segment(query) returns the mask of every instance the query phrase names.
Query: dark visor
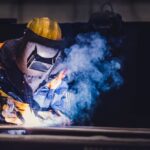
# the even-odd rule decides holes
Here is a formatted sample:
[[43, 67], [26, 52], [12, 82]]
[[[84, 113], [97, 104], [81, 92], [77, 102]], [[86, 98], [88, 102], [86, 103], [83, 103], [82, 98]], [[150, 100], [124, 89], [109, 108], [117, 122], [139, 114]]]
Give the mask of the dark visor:
[[48, 70], [51, 66], [55, 64], [56, 59], [59, 53], [59, 50], [53, 58], [45, 58], [40, 56], [37, 52], [37, 48], [35, 45], [35, 48], [32, 53], [31, 53], [27, 59], [27, 68], [28, 68], [44, 72]]

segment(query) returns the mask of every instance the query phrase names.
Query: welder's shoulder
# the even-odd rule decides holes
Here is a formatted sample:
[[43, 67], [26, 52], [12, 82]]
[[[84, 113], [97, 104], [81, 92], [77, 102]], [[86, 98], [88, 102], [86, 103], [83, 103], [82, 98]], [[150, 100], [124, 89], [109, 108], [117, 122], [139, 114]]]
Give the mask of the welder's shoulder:
[[0, 43], [0, 50], [6, 49], [10, 49], [14, 50], [15, 49], [19, 46], [21, 42], [21, 38], [19, 39], [13, 39], [5, 41], [2, 43]]
[[3, 64], [7, 61], [9, 61], [16, 52], [16, 51], [19, 47], [21, 43], [21, 39], [11, 39], [13, 40], [8, 40], [3, 43], [1, 43], [0, 48], [0, 63]]

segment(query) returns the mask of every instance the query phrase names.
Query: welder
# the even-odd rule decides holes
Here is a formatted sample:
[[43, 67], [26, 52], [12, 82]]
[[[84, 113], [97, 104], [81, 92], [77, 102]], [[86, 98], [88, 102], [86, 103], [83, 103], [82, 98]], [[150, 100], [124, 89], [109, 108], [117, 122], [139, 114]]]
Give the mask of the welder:
[[32, 118], [39, 118], [44, 121], [48, 119], [49, 124], [52, 125], [55, 121], [54, 125], [66, 125], [70, 124], [70, 120], [66, 112], [69, 107], [69, 100], [67, 90], [67, 85], [65, 81], [65, 77], [67, 73], [67, 69], [61, 65], [62, 59], [62, 54], [65, 47], [65, 41], [62, 36], [61, 29], [58, 23], [46, 17], [41, 18], [34, 18], [28, 23], [23, 37], [16, 39], [9, 40], [1, 44], [0, 55], [0, 122], [2, 123], [23, 124], [27, 122], [30, 123], [31, 116], [35, 116]]

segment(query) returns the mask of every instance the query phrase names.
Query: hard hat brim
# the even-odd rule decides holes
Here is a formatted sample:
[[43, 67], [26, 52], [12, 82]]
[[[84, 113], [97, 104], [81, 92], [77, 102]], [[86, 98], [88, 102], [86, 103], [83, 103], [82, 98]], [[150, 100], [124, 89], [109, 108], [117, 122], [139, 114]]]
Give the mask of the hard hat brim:
[[67, 47], [67, 44], [65, 39], [57, 40], [53, 40], [42, 37], [36, 34], [32, 31], [29, 29], [28, 28], [25, 32], [24, 38], [28, 41], [35, 42], [43, 45], [46, 46], [56, 49], [60, 49], [59, 50], [66, 48], [64, 47]]

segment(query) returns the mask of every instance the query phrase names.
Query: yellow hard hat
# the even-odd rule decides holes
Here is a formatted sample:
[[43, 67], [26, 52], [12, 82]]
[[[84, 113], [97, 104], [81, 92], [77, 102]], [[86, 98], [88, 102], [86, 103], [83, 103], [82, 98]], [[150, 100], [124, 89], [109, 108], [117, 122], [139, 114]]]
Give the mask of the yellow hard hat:
[[56, 21], [50, 20], [50, 19], [46, 17], [41, 17], [43, 18], [35, 18], [28, 22], [30, 23], [27, 24], [27, 28], [31, 30], [33, 32], [39, 36], [52, 40], [61, 40], [62, 37], [61, 30], [58, 23]]

